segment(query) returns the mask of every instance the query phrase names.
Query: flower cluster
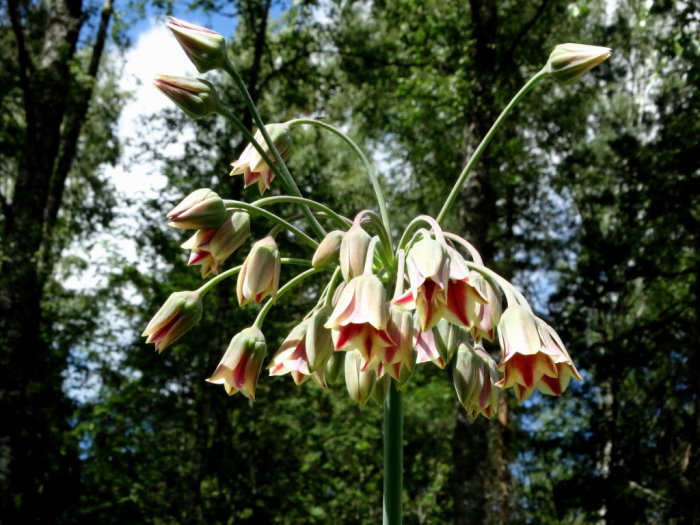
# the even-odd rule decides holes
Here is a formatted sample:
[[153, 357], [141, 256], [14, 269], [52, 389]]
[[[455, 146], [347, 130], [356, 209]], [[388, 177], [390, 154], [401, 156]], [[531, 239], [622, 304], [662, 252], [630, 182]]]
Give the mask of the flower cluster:
[[[393, 381], [398, 389], [407, 388], [416, 365], [429, 362], [442, 369], [452, 364], [452, 377], [458, 399], [471, 417], [496, 415], [503, 390], [512, 387], [519, 402], [537, 390], [548, 395], [561, 395], [572, 379], [582, 380], [559, 336], [546, 322], [536, 317], [525, 298], [509, 282], [484, 265], [478, 251], [463, 238], [442, 230], [440, 224], [466, 177], [465, 169], [436, 219], [421, 214], [408, 224], [396, 246], [376, 175], [369, 169], [370, 180], [376, 193], [381, 215], [364, 209], [351, 221], [318, 202], [302, 197], [284, 162], [291, 152], [291, 131], [298, 125], [311, 125], [330, 130], [354, 148], [367, 168], [370, 164], [348, 136], [327, 124], [307, 119], [263, 125], [254, 106], [249, 106], [259, 131], [253, 135], [222, 104], [211, 83], [203, 80], [161, 76], [154, 83], [192, 118], [217, 113], [231, 120], [250, 142], [233, 165], [231, 175], [242, 174], [244, 187], [257, 184], [260, 195], [270, 189], [276, 176], [288, 193], [250, 203], [223, 199], [209, 188], [195, 190], [166, 215], [171, 227], [197, 230], [181, 247], [190, 250], [189, 265], [200, 265], [202, 277], [215, 274], [197, 290], [172, 294], [142, 334], [162, 352], [202, 318], [202, 297], [224, 278], [238, 274], [236, 293], [240, 306], [264, 302], [253, 325], [235, 335], [209, 382], [223, 385], [228, 394], [240, 392], [254, 400], [258, 377], [267, 359], [270, 376], [290, 374], [296, 385], [311, 379], [325, 390], [343, 378], [350, 398], [363, 405], [371, 399], [382, 403]], [[271, 358], [266, 358], [267, 343], [262, 328], [265, 317], [276, 301], [312, 275], [328, 277], [314, 280], [318, 294], [317, 304], [295, 325]], [[223, 37], [209, 30], [172, 18], [169, 27], [200, 72], [221, 69], [231, 74], [246, 98], [245, 86], [227, 56]], [[566, 85], [610, 56], [607, 48], [569, 44], [557, 47], [536, 79], [548, 77]], [[268, 234], [254, 243], [241, 265], [222, 271], [220, 266], [250, 238], [251, 217], [275, 223]], [[307, 258], [282, 258], [274, 236], [284, 228], [315, 251]], [[280, 202], [300, 206], [301, 215], [281, 217], [265, 207]], [[306, 269], [279, 287], [282, 264], [305, 265]], [[333, 228], [328, 234], [318, 219], [330, 221]], [[497, 361], [488, 351], [500, 352]]]

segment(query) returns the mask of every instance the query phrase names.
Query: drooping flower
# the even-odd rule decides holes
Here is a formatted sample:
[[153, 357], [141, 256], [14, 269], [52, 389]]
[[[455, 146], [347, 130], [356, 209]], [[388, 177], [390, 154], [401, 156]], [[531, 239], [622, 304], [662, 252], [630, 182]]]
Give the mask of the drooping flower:
[[345, 353], [344, 367], [346, 387], [350, 398], [359, 405], [365, 405], [369, 399], [374, 389], [377, 380], [374, 368], [367, 366], [363, 357], [359, 351], [355, 350], [351, 350]]
[[467, 332], [465, 328], [455, 325], [443, 319], [431, 330], [435, 347], [438, 353], [445, 363], [449, 363], [452, 358], [455, 354], [460, 344], [467, 340]]
[[574, 82], [589, 70], [603, 62], [612, 54], [611, 48], [572, 43], [564, 43], [556, 46], [552, 52], [545, 67], [548, 73], [558, 82], [562, 84], [569, 84]]
[[322, 369], [327, 361], [333, 353], [333, 344], [331, 331], [324, 326], [332, 313], [332, 308], [324, 306], [312, 314], [308, 321], [308, 327], [305, 339], [306, 352], [309, 369], [313, 371]]
[[579, 375], [560, 341], [549, 327], [520, 305], [513, 305], [508, 307], [502, 316], [498, 328], [499, 340], [501, 348], [501, 361], [497, 368], [504, 372], [504, 378], [497, 383], [504, 388], [514, 387], [518, 400], [522, 401], [531, 395], [535, 387], [546, 393], [558, 395], [567, 387], [570, 376], [581, 380]]
[[237, 249], [245, 242], [250, 235], [250, 218], [246, 212], [231, 212], [229, 216], [219, 228], [207, 230], [199, 230], [180, 247], [191, 250], [188, 265], [201, 265], [202, 278], [211, 273], [218, 274], [222, 263]]
[[378, 349], [376, 354], [387, 373], [394, 379], [399, 380], [407, 374], [401, 372], [404, 368], [410, 373], [414, 366], [413, 345], [414, 333], [413, 316], [410, 312], [400, 306], [392, 304], [390, 308], [389, 323], [388, 321], [387, 331], [393, 342], [391, 346]]
[[276, 376], [291, 373], [294, 382], [298, 385], [304, 382], [309, 377], [311, 372], [309, 368], [306, 350], [306, 338], [308, 327], [308, 320], [304, 320], [299, 325], [295, 326], [280, 347], [278, 351], [273, 358], [269, 367], [271, 376]]
[[[249, 143], [237, 161], [232, 162], [231, 176], [240, 174], [244, 175], [244, 188], [257, 182], [259, 191], [261, 195], [270, 188], [271, 183], [275, 176], [274, 172], [252, 143]], [[288, 123], [274, 123], [264, 126], [283, 160], [288, 155], [291, 145], [291, 137], [288, 130]], [[273, 156], [260, 130], [255, 133], [254, 138], [264, 152], [274, 161]]]
[[477, 310], [477, 315], [471, 326], [471, 333], [475, 340], [485, 338], [490, 341], [494, 340], [496, 327], [498, 326], [502, 312], [502, 307], [499, 292], [485, 278], [476, 272], [472, 272], [474, 285], [475, 289], [479, 292], [480, 296], [486, 298], [486, 302], [483, 303], [477, 300], [478, 305]]
[[363, 274], [367, 252], [371, 241], [371, 237], [361, 226], [357, 219], [353, 225], [342, 237], [339, 254], [339, 259], [342, 275], [346, 282]]
[[423, 331], [418, 330], [416, 337], [415, 345], [416, 353], [416, 364], [431, 361], [437, 366], [442, 369], [447, 365], [446, 361], [440, 354], [438, 350], [433, 332], [433, 330]]
[[226, 61], [226, 56], [225, 39], [221, 34], [206, 28], [170, 16], [167, 26], [172, 32], [178, 42], [198, 71], [202, 73], [222, 67]]
[[371, 361], [375, 354], [394, 344], [387, 331], [388, 317], [388, 305], [386, 301], [386, 293], [380, 279], [374, 275], [368, 274], [363, 274], [351, 280], [344, 288], [332, 313], [325, 327], [333, 330], [332, 335], [336, 350], [358, 350], [366, 361]]
[[203, 308], [200, 293], [193, 291], [181, 291], [171, 294], [146, 327], [142, 335], [148, 337], [145, 343], [154, 343], [157, 351], [162, 352], [195, 325], [199, 322], [202, 316]]
[[479, 284], [486, 283], [480, 274], [470, 271], [459, 252], [450, 247], [446, 247], [449, 257], [449, 284], [447, 292], [447, 303], [443, 317], [451, 322], [471, 329], [478, 320], [482, 305], [488, 301]]
[[436, 325], [442, 316], [447, 302], [448, 284], [450, 262], [443, 244], [433, 239], [423, 238], [412, 246], [408, 253], [406, 264], [408, 273], [410, 288], [404, 295], [394, 299], [394, 303], [417, 310], [421, 331], [426, 332]]
[[257, 327], [249, 327], [234, 336], [231, 341], [221, 361], [213, 374], [207, 381], [214, 384], [223, 384], [227, 394], [232, 395], [240, 391], [251, 400], [255, 400], [255, 391], [258, 378], [266, 352], [266, 346], [265, 337]]
[[462, 341], [457, 351], [453, 373], [453, 381], [458, 398], [470, 417], [474, 420], [480, 413], [489, 419], [497, 412], [501, 388], [497, 386], [498, 374], [494, 360], [488, 354], [480, 344], [473, 348], [467, 343]]
[[312, 266], [315, 268], [323, 267], [338, 259], [340, 250], [340, 246], [345, 233], [345, 232], [339, 230], [335, 230], [328, 233], [320, 243], [313, 256], [312, 261]]
[[169, 212], [168, 211], [167, 217], [169, 221], [168, 225], [175, 228], [192, 229], [214, 229], [219, 227], [225, 220], [227, 216], [226, 208], [222, 199], [214, 192], [207, 188], [201, 188], [191, 193]]
[[153, 81], [155, 86], [190, 117], [196, 119], [216, 112], [220, 103], [217, 97], [214, 87], [206, 80], [175, 76], [165, 75], [157, 75]]
[[275, 296], [278, 288], [281, 268], [281, 261], [277, 244], [272, 236], [268, 236], [255, 243], [243, 264], [237, 280], [237, 297], [240, 305], [242, 306], [252, 301], [259, 303], [265, 297], [269, 295]]

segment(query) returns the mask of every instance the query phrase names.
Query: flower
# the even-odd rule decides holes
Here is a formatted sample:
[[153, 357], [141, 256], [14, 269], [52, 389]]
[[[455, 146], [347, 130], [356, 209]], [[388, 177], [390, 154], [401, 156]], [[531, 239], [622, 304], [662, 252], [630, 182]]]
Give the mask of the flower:
[[390, 346], [385, 348], [381, 346], [376, 352], [387, 373], [397, 381], [407, 374], [401, 372], [405, 368], [409, 373], [413, 368], [413, 318], [412, 313], [397, 305], [391, 305], [389, 320], [387, 327], [387, 332], [394, 343]]
[[331, 331], [324, 326], [328, 320], [332, 312], [331, 306], [324, 306], [312, 314], [308, 321], [308, 327], [305, 339], [306, 352], [309, 369], [313, 371], [322, 369], [327, 361], [333, 353], [333, 344]]
[[336, 350], [358, 350], [368, 363], [376, 353], [395, 344], [387, 332], [388, 314], [388, 306], [386, 300], [386, 293], [380, 279], [374, 275], [363, 275], [354, 278], [345, 286], [331, 315], [324, 327], [333, 330], [332, 335]]
[[499, 323], [502, 311], [502, 307], [500, 297], [496, 289], [482, 276], [476, 272], [472, 272], [474, 285], [475, 288], [481, 297], [487, 298], [485, 303], [478, 301], [477, 314], [471, 325], [471, 332], [475, 340], [479, 340], [483, 337], [493, 342], [495, 330]]
[[494, 360], [489, 355], [480, 344], [473, 348], [463, 341], [458, 348], [453, 371], [453, 381], [459, 401], [473, 420], [480, 414], [488, 418], [492, 417], [497, 410], [501, 389], [496, 385], [498, 374]]
[[310, 373], [306, 351], [306, 346], [305, 341], [308, 328], [308, 320], [305, 320], [293, 328], [278, 350], [269, 366], [271, 376], [276, 376], [285, 374], [291, 372], [295, 384], [299, 385], [307, 379]]
[[156, 87], [189, 116], [196, 119], [216, 112], [220, 104], [213, 86], [206, 80], [175, 76], [165, 75], [157, 75], [153, 82]]
[[160, 352], [164, 350], [200, 321], [202, 316], [203, 308], [200, 294], [195, 291], [181, 291], [171, 294], [149, 323], [142, 334], [143, 337], [148, 336], [146, 343], [155, 343], [156, 350]]
[[209, 229], [218, 228], [225, 220], [227, 216], [226, 208], [222, 199], [214, 192], [207, 188], [201, 188], [191, 193], [176, 206], [166, 215], [169, 220], [168, 225], [175, 228], [192, 229]]
[[509, 306], [503, 314], [498, 326], [499, 341], [501, 348], [501, 361], [497, 368], [504, 372], [504, 377], [497, 384], [503, 388], [514, 387], [518, 400], [522, 402], [537, 388], [544, 393], [558, 395], [562, 393], [568, 384], [570, 377], [581, 378], [558, 337], [550, 327], [521, 306]]
[[[231, 164], [233, 168], [229, 175], [244, 174], [244, 188], [257, 182], [261, 196], [265, 190], [270, 189], [270, 185], [275, 175], [273, 171], [252, 143], [249, 143], [239, 158]], [[284, 160], [291, 146], [291, 140], [287, 123], [275, 123], [264, 126], [268, 133], [275, 147]], [[259, 129], [254, 136], [254, 140], [258, 143], [265, 154], [272, 158], [270, 150]]]
[[265, 337], [257, 327], [249, 327], [234, 336], [231, 341], [222, 359], [211, 377], [206, 380], [214, 384], [223, 384], [227, 394], [232, 395], [240, 391], [249, 399], [254, 400], [257, 381], [262, 366], [266, 351]]
[[410, 286], [410, 290], [402, 296], [395, 299], [393, 303], [416, 309], [421, 330], [425, 332], [435, 326], [443, 314], [447, 300], [446, 298], [450, 265], [450, 261], [443, 245], [438, 241], [428, 238], [424, 238], [413, 245], [408, 253], [406, 261]]
[[356, 350], [346, 352], [344, 366], [346, 387], [349, 395], [352, 400], [360, 405], [365, 405], [369, 399], [375, 386], [377, 380], [375, 371], [372, 367], [368, 367], [360, 352]]
[[335, 230], [328, 233], [321, 242], [315, 252], [312, 259], [312, 266], [315, 268], [323, 267], [338, 259], [342, 240], [345, 233], [339, 230]]
[[484, 283], [484, 279], [478, 273], [470, 271], [459, 252], [452, 248], [446, 247], [449, 258], [449, 283], [447, 291], [447, 299], [444, 314], [445, 319], [455, 324], [470, 328], [477, 322], [482, 305], [488, 300], [478, 284]]
[[353, 225], [343, 236], [340, 246], [339, 259], [341, 270], [343, 277], [346, 282], [361, 275], [364, 270], [365, 261], [371, 237], [360, 225], [358, 220]]
[[188, 265], [202, 265], [202, 277], [206, 277], [210, 273], [218, 274], [221, 264], [239, 247], [245, 242], [250, 235], [250, 218], [246, 212], [231, 212], [228, 217], [218, 229], [199, 230], [187, 241], [181, 245], [182, 248], [192, 250]]
[[566, 85], [574, 82], [589, 70], [603, 62], [612, 54], [611, 48], [572, 43], [564, 43], [556, 46], [552, 52], [545, 67], [546, 71], [558, 82]]
[[420, 331], [417, 332], [415, 346], [417, 354], [416, 357], [416, 363], [421, 363], [431, 361], [437, 366], [442, 369], [447, 365], [446, 361], [439, 353], [432, 329], [424, 332]]
[[237, 280], [237, 297], [240, 305], [242, 306], [252, 301], [259, 302], [268, 295], [275, 297], [278, 288], [281, 266], [280, 256], [277, 245], [272, 236], [268, 236], [255, 243], [243, 264]]
[[447, 363], [452, 359], [460, 344], [466, 340], [467, 334], [465, 329], [459, 326], [453, 324], [443, 319], [432, 329], [432, 333], [436, 349], [441, 358]]
[[171, 31], [191, 61], [200, 73], [219, 68], [225, 64], [227, 59], [226, 55], [225, 40], [221, 34], [206, 28], [192, 24], [174, 17], [169, 17], [169, 22], [167, 26]]

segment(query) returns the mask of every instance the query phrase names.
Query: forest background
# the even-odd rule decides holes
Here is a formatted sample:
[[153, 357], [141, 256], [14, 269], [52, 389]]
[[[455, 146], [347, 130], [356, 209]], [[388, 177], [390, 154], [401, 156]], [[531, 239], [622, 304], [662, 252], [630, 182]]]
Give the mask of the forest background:
[[[697, 3], [684, 1], [438, 0], [313, 1], [277, 2], [270, 0], [121, 3], [117, 0], [6, 0], [0, 8], [0, 256], [0, 523], [377, 523], [381, 518], [381, 408], [354, 406], [341, 386], [325, 392], [310, 383], [296, 388], [288, 378], [261, 377], [255, 404], [205, 382], [232, 336], [253, 320], [253, 309], [237, 309], [231, 282], [208, 296], [203, 323], [162, 355], [156, 354], [138, 335], [170, 292], [198, 285], [198, 269], [187, 268], [181, 233], [167, 228], [163, 214], [190, 191], [205, 186], [231, 198], [253, 194], [227, 172], [245, 144], [240, 134], [215, 117], [192, 122], [129, 76], [145, 44], [157, 45], [157, 70], [141, 72], [146, 86], [152, 73], [180, 74], [178, 62], [147, 21], [173, 13], [231, 36], [230, 52], [268, 123], [306, 115], [343, 127], [370, 151], [383, 178], [396, 224], [418, 212], [435, 213], [468, 156], [512, 95], [544, 62], [555, 44], [571, 41], [613, 47], [612, 58], [571, 87], [543, 83], [524, 100], [490, 146], [461, 197], [448, 227], [474, 242], [488, 264], [526, 290], [540, 315], [558, 329], [585, 380], [555, 399], [537, 395], [519, 407], [512, 397], [494, 420], [470, 420], [455, 399], [449, 370], [420, 367], [405, 394], [405, 523], [700, 523], [700, 238], [700, 171], [698, 166], [700, 14]], [[316, 131], [295, 132], [290, 166], [304, 193], [350, 216], [373, 202], [359, 164], [341, 143]], [[313, 296], [301, 293], [292, 301], [283, 300], [270, 314], [266, 338], [274, 351]], [[231, 85], [223, 98], [248, 126], [252, 117]], [[282, 252], [300, 249], [281, 238]]]

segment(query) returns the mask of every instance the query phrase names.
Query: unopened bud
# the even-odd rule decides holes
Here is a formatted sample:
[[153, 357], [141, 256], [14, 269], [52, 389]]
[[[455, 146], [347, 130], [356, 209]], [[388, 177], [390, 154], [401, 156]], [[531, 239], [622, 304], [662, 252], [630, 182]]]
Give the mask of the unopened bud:
[[219, 102], [215, 91], [212, 85], [208, 81], [186, 77], [163, 75], [157, 75], [153, 81], [155, 86], [190, 117], [196, 119], [216, 112], [219, 106]]
[[204, 230], [217, 228], [225, 221], [227, 213], [224, 202], [216, 193], [206, 187], [195, 191], [189, 195], [167, 214], [169, 221], [169, 226], [177, 228], [194, 229], [200, 229]]
[[359, 351], [355, 350], [351, 350], [346, 353], [344, 366], [346, 386], [350, 397], [353, 401], [360, 405], [365, 405], [369, 399], [376, 384], [376, 375], [375, 370], [371, 367], [366, 366], [366, 363]]
[[498, 381], [498, 374], [494, 360], [489, 356], [481, 346], [473, 348], [464, 341], [458, 349], [453, 372], [453, 381], [459, 401], [467, 411], [470, 417], [474, 420], [480, 413], [489, 419], [496, 413], [501, 389], [494, 384]]
[[209, 244], [209, 250], [213, 257], [221, 263], [227, 258], [245, 242], [250, 235], [250, 218], [247, 212], [232, 212], [217, 230], [212, 237]]
[[342, 275], [346, 282], [362, 274], [364, 270], [364, 265], [369, 245], [371, 241], [370, 235], [359, 225], [354, 225], [345, 233], [341, 241], [339, 257]]
[[338, 259], [341, 243], [345, 232], [338, 230], [333, 231], [329, 232], [319, 245], [314, 254], [312, 260], [312, 267], [317, 268], [322, 267]]
[[222, 67], [226, 61], [226, 55], [225, 40], [223, 35], [209, 29], [189, 23], [185, 21], [170, 16], [167, 26], [173, 33], [175, 37], [195, 67], [201, 73]]
[[335, 351], [330, 356], [324, 367], [324, 375], [327, 382], [332, 385], [338, 384], [343, 376], [344, 370], [345, 352], [339, 352]]
[[562, 84], [569, 84], [574, 82], [589, 70], [606, 60], [610, 56], [612, 52], [611, 48], [571, 43], [564, 43], [556, 46], [552, 52], [546, 65], [546, 69], [550, 75], [558, 82]]
[[437, 325], [432, 330], [436, 347], [440, 356], [444, 359], [445, 363], [449, 363], [461, 343], [466, 340], [467, 331], [463, 328], [450, 323], [443, 319], [439, 321]]
[[200, 293], [192, 291], [173, 292], [152, 319], [141, 336], [148, 336], [146, 343], [155, 343], [156, 350], [160, 352], [164, 350], [200, 321], [203, 309]]
[[237, 287], [237, 297], [241, 307], [251, 301], [259, 302], [268, 295], [275, 297], [278, 288], [281, 266], [280, 254], [276, 242], [270, 235], [255, 243], [246, 259], [238, 276]]
[[309, 320], [306, 335], [306, 350], [309, 369], [312, 371], [322, 368], [333, 352], [333, 342], [330, 330], [324, 327], [332, 312], [331, 306], [324, 306], [313, 314]]

